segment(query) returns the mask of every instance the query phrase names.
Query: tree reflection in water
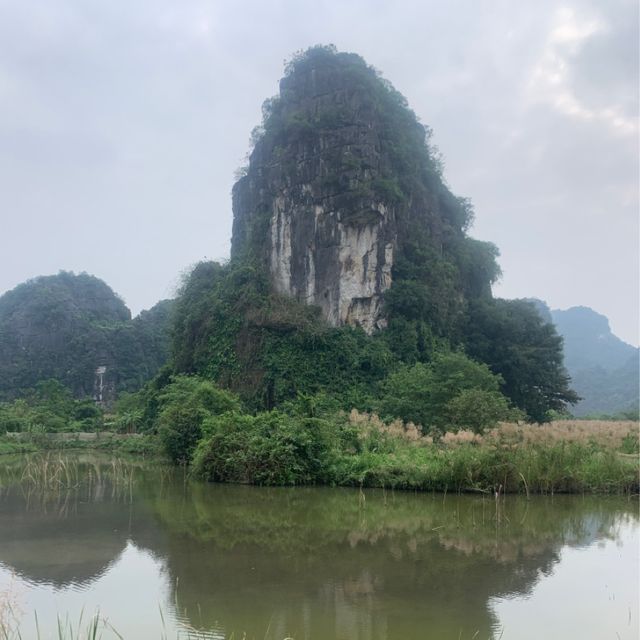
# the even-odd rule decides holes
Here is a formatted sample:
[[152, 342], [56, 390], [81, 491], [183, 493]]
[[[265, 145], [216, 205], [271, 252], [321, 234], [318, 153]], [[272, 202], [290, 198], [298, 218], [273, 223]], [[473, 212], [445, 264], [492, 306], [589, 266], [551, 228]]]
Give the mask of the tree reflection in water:
[[57, 491], [29, 489], [19, 482], [5, 483], [0, 502], [0, 561], [33, 584], [76, 585], [86, 589], [113, 564], [129, 541], [160, 558], [173, 590], [166, 610], [189, 626], [246, 638], [343, 638], [367, 640], [426, 638], [490, 638], [497, 624], [488, 603], [492, 598], [529, 593], [541, 575], [550, 573], [563, 547], [586, 545], [603, 538], [616, 538], [619, 525], [637, 517], [637, 504], [623, 499], [567, 497], [525, 499], [509, 496], [496, 502], [493, 498], [320, 488], [264, 488], [200, 484], [186, 480], [182, 473], [151, 465], [135, 465], [128, 490], [120, 490], [109, 461], [84, 457], [75, 461], [87, 478], [91, 468], [100, 470], [93, 481]]

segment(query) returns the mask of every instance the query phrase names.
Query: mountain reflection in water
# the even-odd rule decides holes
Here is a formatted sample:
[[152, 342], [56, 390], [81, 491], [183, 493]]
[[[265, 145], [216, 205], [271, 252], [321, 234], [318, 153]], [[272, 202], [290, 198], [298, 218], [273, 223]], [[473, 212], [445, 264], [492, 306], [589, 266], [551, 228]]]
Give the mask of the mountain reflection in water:
[[[204, 484], [187, 480], [183, 471], [150, 464], [129, 464], [124, 483], [116, 465], [107, 458], [80, 455], [67, 457], [81, 482], [42, 487], [20, 478], [21, 458], [5, 466], [0, 486], [0, 592], [12, 573], [24, 596], [23, 611], [31, 618], [30, 605], [52, 597], [58, 610], [77, 607], [95, 591], [101, 593], [100, 609], [123, 636], [157, 638], [163, 629], [157, 606], [163, 609], [169, 637], [183, 637], [179, 629], [198, 628], [221, 638], [318, 639], [382, 640], [424, 638], [491, 638], [500, 636], [500, 624], [491, 605], [495, 600], [526, 595], [553, 570], [564, 549], [583, 547], [618, 538], [622, 529], [637, 526], [637, 502], [622, 498], [565, 497], [525, 499], [509, 496], [496, 502], [493, 498], [320, 488], [266, 488]], [[133, 575], [146, 576], [142, 585]]]

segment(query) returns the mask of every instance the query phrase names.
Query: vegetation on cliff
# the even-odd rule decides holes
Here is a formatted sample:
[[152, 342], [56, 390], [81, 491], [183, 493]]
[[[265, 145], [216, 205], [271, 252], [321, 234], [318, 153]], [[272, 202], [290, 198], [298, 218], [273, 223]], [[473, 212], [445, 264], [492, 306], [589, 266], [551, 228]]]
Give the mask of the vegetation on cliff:
[[[475, 427], [480, 429], [518, 409], [528, 420], [543, 422], [575, 400], [562, 360], [562, 342], [550, 323], [542, 321], [532, 305], [522, 301], [493, 300], [490, 287], [499, 274], [496, 246], [468, 237], [473, 211], [468, 201], [454, 196], [443, 181], [439, 156], [429, 142], [430, 134], [397, 91], [357, 55], [341, 53], [330, 47], [315, 47], [294, 57], [286, 68], [279, 97], [265, 102], [263, 123], [253, 134], [255, 146], [246, 172], [234, 189], [233, 259], [230, 264], [201, 263], [186, 281], [177, 303], [173, 347], [174, 371], [205, 376], [238, 393], [251, 410], [270, 410], [300, 395], [328, 395], [338, 409], [381, 409], [388, 418], [408, 418], [391, 400], [393, 381], [404, 375], [414, 390], [413, 404], [429, 407], [420, 417], [424, 429], [441, 428], [463, 412], [469, 427], [474, 406], [484, 416]], [[312, 207], [334, 207], [346, 224], [362, 229], [373, 223], [362, 213], [381, 206], [387, 212], [381, 233], [393, 233], [396, 250], [390, 288], [384, 292], [384, 328], [370, 336], [355, 326], [329, 326], [320, 309], [274, 291], [269, 262], [270, 223], [277, 198], [285, 198], [296, 214], [313, 217]], [[465, 396], [455, 399], [455, 410], [434, 396], [426, 375], [441, 360], [452, 364], [451, 378], [466, 380], [452, 387]], [[470, 373], [487, 364], [492, 384], [481, 383]], [[305, 269], [291, 257], [292, 282]], [[302, 219], [299, 233], [309, 233]], [[365, 134], [366, 144], [356, 143]]]
[[564, 351], [566, 367], [570, 373], [574, 387], [582, 399], [571, 411], [577, 416], [600, 415], [621, 415], [638, 420], [640, 399], [640, 351], [635, 347], [622, 341], [612, 333], [607, 318], [587, 307], [573, 307], [566, 310], [552, 310], [550, 315], [558, 331], [564, 337]]
[[[377, 234], [363, 268], [376, 270], [373, 295], [384, 294], [384, 318], [406, 339], [409, 331], [417, 335], [412, 347], [418, 357], [422, 354], [422, 333], [454, 340], [461, 339], [469, 300], [491, 297], [490, 287], [500, 274], [496, 261], [497, 247], [471, 238], [466, 234], [474, 217], [470, 201], [453, 195], [443, 179], [440, 155], [430, 142], [431, 132], [409, 108], [406, 99], [359, 56], [319, 45], [294, 56], [285, 69], [279, 95], [263, 104], [263, 122], [252, 134], [254, 146], [245, 175], [234, 186], [234, 222], [231, 257], [256, 264], [274, 275], [273, 251], [283, 252], [283, 259], [291, 261], [291, 271], [283, 271], [296, 298], [323, 306], [327, 295], [335, 295], [336, 275], [351, 271], [348, 259], [344, 265], [336, 249], [341, 235], [349, 237], [348, 244], [357, 243], [358, 233], [367, 231]], [[291, 247], [273, 246], [274, 221], [280, 211], [285, 213], [284, 233], [291, 228]], [[383, 265], [392, 267], [391, 289], [378, 282], [385, 279]], [[389, 243], [393, 246], [392, 266], [382, 254]], [[353, 263], [362, 258], [351, 245]], [[304, 243], [314, 244], [311, 257]]]
[[[141, 395], [140, 414], [147, 429], [158, 429], [173, 460], [194, 460], [196, 473], [213, 480], [275, 484], [326, 482], [344, 484], [371, 483], [442, 489], [450, 485], [435, 468], [460, 464], [470, 483], [485, 486], [498, 478], [485, 465], [502, 473], [510, 463], [471, 452], [467, 460], [444, 458], [439, 448], [421, 446], [462, 430], [481, 435], [502, 420], [546, 421], [576, 399], [562, 363], [562, 342], [551, 324], [542, 320], [531, 303], [491, 299], [491, 285], [499, 275], [496, 247], [467, 236], [473, 213], [468, 201], [453, 196], [444, 182], [437, 154], [429, 144], [429, 131], [420, 124], [402, 96], [359, 57], [319, 46], [297, 56], [287, 67], [279, 98], [265, 102], [263, 123], [253, 136], [255, 144], [246, 173], [234, 188], [234, 227], [232, 261], [228, 264], [200, 263], [189, 275], [176, 302], [172, 366]], [[358, 326], [333, 326], [326, 318], [326, 307], [311, 305], [294, 293], [296, 280], [305, 269], [294, 252], [289, 256], [294, 295], [279, 294], [273, 282], [273, 206], [285, 200], [299, 218], [296, 233], [323, 243], [303, 218], [330, 206], [338, 210], [342, 225], [360, 228], [376, 225], [375, 211], [386, 211], [381, 233], [393, 233], [396, 250], [390, 288], [384, 291], [383, 327], [370, 335]], [[207, 408], [196, 392], [207, 379], [237, 395], [235, 408]], [[372, 144], [356, 145], [353, 131], [364, 124], [377, 135]], [[176, 387], [192, 387], [188, 409], [172, 400]], [[347, 98], [328, 98], [316, 87], [310, 97], [307, 87], [315, 83]], [[353, 425], [353, 410], [369, 417]], [[420, 446], [407, 445], [413, 434]], [[475, 478], [473, 469], [490, 475]]]

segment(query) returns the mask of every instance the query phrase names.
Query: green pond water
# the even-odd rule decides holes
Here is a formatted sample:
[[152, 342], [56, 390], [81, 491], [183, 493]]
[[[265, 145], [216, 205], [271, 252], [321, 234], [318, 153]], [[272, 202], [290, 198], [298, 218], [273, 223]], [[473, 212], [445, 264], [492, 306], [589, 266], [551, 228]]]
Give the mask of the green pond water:
[[190, 481], [182, 471], [143, 462], [124, 462], [88, 455], [50, 455], [47, 462], [24, 458], [0, 458], [0, 622], [9, 638], [58, 638], [57, 619], [77, 633], [97, 610], [102, 620], [99, 637], [135, 639], [179, 638], [400, 640], [427, 639], [638, 639], [639, 521], [637, 499], [573, 496], [500, 498], [333, 488], [266, 488], [207, 484]]

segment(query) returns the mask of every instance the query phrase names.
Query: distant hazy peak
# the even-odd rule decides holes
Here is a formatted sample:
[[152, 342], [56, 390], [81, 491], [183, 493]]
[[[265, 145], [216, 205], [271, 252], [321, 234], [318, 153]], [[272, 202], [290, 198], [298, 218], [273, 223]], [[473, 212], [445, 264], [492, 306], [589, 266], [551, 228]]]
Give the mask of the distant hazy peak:
[[563, 310], [558, 309], [550, 310], [546, 303], [538, 299], [529, 299], [543, 318], [553, 322], [564, 341], [565, 365], [572, 379], [572, 385], [582, 398], [581, 402], [572, 409], [577, 416], [592, 414], [611, 414], [631, 410], [638, 405], [638, 397], [640, 358], [640, 350], [622, 340], [613, 334], [607, 317], [586, 306], [576, 306]]

